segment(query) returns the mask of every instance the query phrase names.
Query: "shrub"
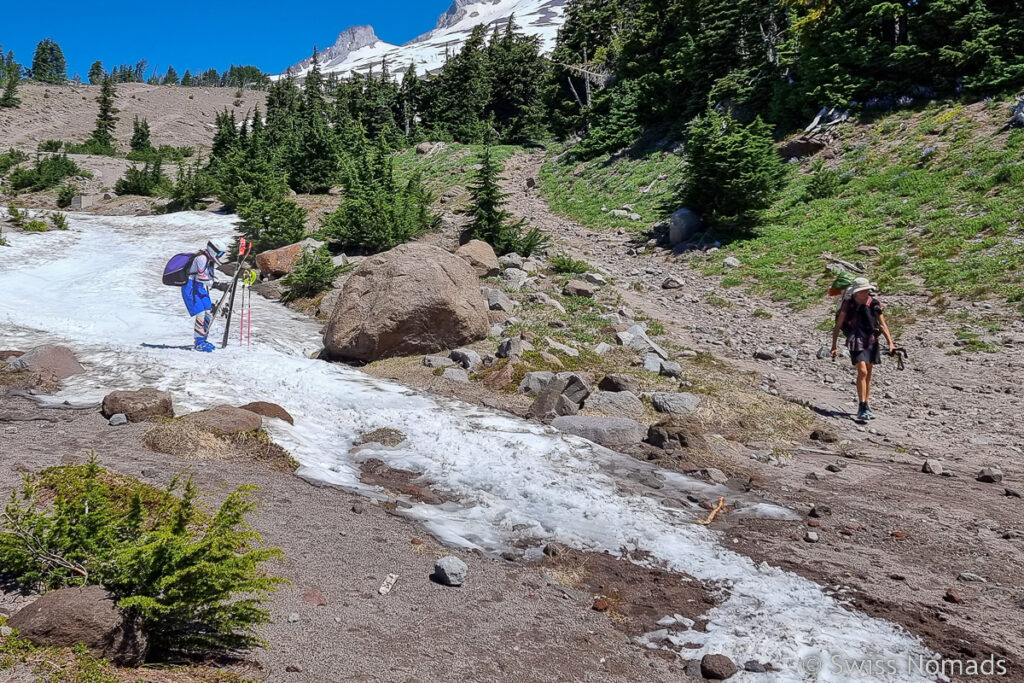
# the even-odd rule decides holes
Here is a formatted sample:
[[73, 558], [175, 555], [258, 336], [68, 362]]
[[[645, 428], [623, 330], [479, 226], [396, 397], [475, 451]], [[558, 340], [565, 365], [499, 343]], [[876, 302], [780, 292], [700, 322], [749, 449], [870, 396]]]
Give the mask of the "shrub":
[[581, 274], [593, 271], [593, 267], [584, 261], [576, 260], [564, 255], [556, 255], [551, 258], [551, 264], [552, 268], [556, 273], [563, 274]]
[[25, 223], [21, 226], [24, 231], [29, 232], [45, 232], [49, 230], [49, 228], [45, 222], [39, 219], [35, 219]]
[[80, 169], [75, 162], [63, 154], [38, 159], [34, 167], [15, 169], [10, 176], [11, 186], [16, 191], [26, 190], [31, 191], [39, 191], [54, 187], [67, 177], [79, 175], [89, 177], [88, 173]]
[[201, 163], [178, 166], [176, 182], [170, 192], [171, 201], [168, 206], [168, 211], [180, 211], [193, 210], [199, 207], [203, 199], [212, 194], [215, 189], [213, 180], [208, 173], [201, 168]]
[[512, 221], [510, 213], [502, 209], [506, 195], [502, 193], [498, 184], [499, 168], [492, 158], [490, 144], [484, 147], [479, 161], [480, 167], [474, 182], [470, 187], [471, 200], [467, 211], [473, 218], [468, 230], [473, 238], [483, 240], [492, 246], [499, 256], [513, 252], [528, 257], [547, 242], [547, 237], [535, 227], [523, 234], [525, 220]]
[[124, 176], [116, 182], [114, 190], [119, 194], [126, 194], [144, 196], [166, 196], [172, 191], [171, 181], [163, 174], [161, 161], [151, 164], [147, 162], [141, 170], [136, 166], [127, 169]]
[[836, 169], [826, 169], [819, 160], [811, 169], [812, 173], [809, 178], [802, 197], [804, 201], [808, 201], [831, 198], [836, 196], [844, 183], [841, 173]]
[[27, 210], [21, 209], [12, 202], [9, 205], [7, 209], [7, 217], [13, 226], [20, 227], [29, 218], [29, 214]]
[[57, 198], [57, 206], [61, 208], [66, 208], [70, 206], [74, 197], [77, 195], [77, 188], [71, 184], [64, 184], [59, 187]]
[[55, 212], [50, 214], [49, 215], [49, 220], [54, 229], [61, 230], [66, 230], [69, 228], [66, 214], [59, 212]]
[[729, 115], [710, 110], [690, 124], [687, 145], [688, 162], [679, 198], [682, 203], [702, 213], [713, 226], [732, 231], [745, 231], [755, 226], [764, 210], [772, 204], [784, 184], [786, 168], [775, 149], [768, 127], [759, 118], [749, 124], [744, 124]]
[[300, 298], [313, 297], [322, 292], [332, 289], [334, 281], [339, 274], [354, 269], [354, 264], [339, 266], [334, 265], [330, 254], [324, 246], [314, 250], [304, 250], [293, 271], [284, 278], [281, 282], [289, 288], [282, 299], [288, 301]]
[[305, 234], [305, 225], [306, 211], [293, 201], [286, 199], [253, 199], [238, 209], [238, 214], [241, 219], [238, 229], [244, 237], [252, 242], [255, 253], [292, 244], [302, 239]]
[[145, 622], [152, 649], [160, 653], [198, 653], [255, 646], [261, 642], [255, 629], [271, 620], [261, 604], [285, 580], [263, 574], [261, 564], [282, 554], [277, 548], [255, 549], [260, 540], [245, 518], [256, 508], [250, 497], [254, 487], [242, 487], [230, 494], [212, 518], [200, 511], [191, 479], [181, 486], [177, 477], [165, 491], [103, 469], [93, 457], [87, 464], [56, 467], [26, 477], [21, 490], [10, 497], [0, 524], [0, 565], [19, 581], [46, 590], [79, 585], [102, 585], [116, 595], [122, 608], [136, 611]]
[[63, 142], [59, 140], [54, 140], [47, 140], [39, 144], [38, 149], [42, 152], [59, 152], [63, 146]]
[[0, 176], [4, 175], [9, 170], [16, 165], [28, 159], [28, 155], [21, 151], [10, 147], [7, 152], [0, 154]]
[[181, 163], [195, 155], [195, 149], [191, 147], [176, 147], [168, 145], [161, 145], [158, 147], [149, 147], [133, 150], [125, 157], [130, 160], [145, 162], [147, 161], [152, 162], [160, 161], [177, 163]]

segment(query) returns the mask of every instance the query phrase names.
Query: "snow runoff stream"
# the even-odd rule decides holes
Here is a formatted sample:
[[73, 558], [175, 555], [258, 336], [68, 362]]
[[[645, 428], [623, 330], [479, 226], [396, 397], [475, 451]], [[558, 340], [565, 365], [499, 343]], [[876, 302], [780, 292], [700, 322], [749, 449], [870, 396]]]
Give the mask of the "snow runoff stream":
[[[380, 494], [358, 481], [358, 461], [374, 456], [395, 467], [423, 472], [433, 487], [459, 501], [436, 506], [419, 503], [404, 511], [441, 539], [458, 546], [498, 553], [519, 538], [553, 539], [584, 550], [645, 551], [673, 569], [724, 587], [724, 600], [709, 612], [707, 634], [673, 626], [651, 638], [652, 646], [700, 643], [703, 649], [686, 651], [688, 657], [719, 651], [740, 663], [752, 659], [773, 664], [779, 671], [767, 674], [739, 673], [734, 681], [853, 680], [851, 674], [830, 672], [829, 656], [839, 655], [848, 660], [894, 660], [905, 666], [909, 657], [935, 657], [917, 638], [892, 624], [851, 610], [816, 584], [727, 550], [720, 535], [694, 523], [695, 511], [663, 506], [662, 498], [685, 498], [686, 491], [715, 495], [717, 489], [520, 419], [373, 378], [347, 367], [309, 359], [320, 346], [319, 325], [259, 296], [252, 297], [252, 347], [232, 346], [209, 355], [177, 349], [152, 349], [142, 344], [179, 346], [191, 342], [191, 324], [178, 290], [159, 283], [163, 265], [172, 254], [201, 247], [210, 236], [231, 236], [234, 218], [202, 212], [140, 218], [70, 214], [70, 231], [38, 234], [6, 233], [10, 248], [0, 247], [0, 348], [26, 349], [44, 342], [64, 343], [72, 347], [88, 372], [65, 383], [59, 399], [97, 401], [110, 390], [155, 387], [172, 393], [178, 412], [258, 400], [278, 402], [295, 417], [295, 427], [268, 420], [269, 433], [301, 463], [300, 477], [373, 496]], [[349, 452], [359, 434], [385, 425], [402, 431], [409, 439], [399, 448]], [[737, 513], [792, 517], [791, 512], [751, 500]], [[930, 680], [906, 669], [887, 678], [876, 673], [862, 680]], [[663, 485], [656, 495], [641, 482], [652, 477]], [[219, 318], [211, 338], [219, 340], [224, 328]], [[814, 657], [825, 663], [819, 673], [812, 673]]]

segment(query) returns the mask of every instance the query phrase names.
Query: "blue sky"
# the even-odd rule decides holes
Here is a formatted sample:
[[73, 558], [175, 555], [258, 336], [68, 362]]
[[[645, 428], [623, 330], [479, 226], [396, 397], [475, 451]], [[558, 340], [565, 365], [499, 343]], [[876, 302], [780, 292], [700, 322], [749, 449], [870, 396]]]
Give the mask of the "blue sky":
[[270, 73], [277, 73], [311, 53], [314, 44], [322, 48], [333, 44], [339, 32], [351, 25], [372, 24], [382, 40], [399, 44], [433, 28], [439, 15], [451, 4], [451, 0], [337, 0], [333, 2], [224, 2], [184, 0], [177, 2], [92, 2], [59, 0], [47, 3], [7, 2], [0, 18], [0, 43], [5, 53], [12, 49], [18, 62], [29, 66], [36, 44], [45, 37], [55, 40], [64, 51], [70, 78], [76, 70], [84, 79], [92, 62], [99, 58], [108, 69], [117, 64], [134, 62], [144, 58], [162, 73], [170, 63], [182, 75], [186, 69], [226, 68], [231, 64], [253, 64]]

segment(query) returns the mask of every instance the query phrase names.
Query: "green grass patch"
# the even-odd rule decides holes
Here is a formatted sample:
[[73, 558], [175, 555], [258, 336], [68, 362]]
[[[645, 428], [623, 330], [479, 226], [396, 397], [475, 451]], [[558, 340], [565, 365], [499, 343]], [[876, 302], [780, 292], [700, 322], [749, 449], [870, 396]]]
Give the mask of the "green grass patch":
[[[404, 180], [416, 173], [420, 173], [425, 187], [436, 195], [440, 195], [450, 189], [468, 187], [475, 177], [475, 168], [479, 161], [479, 157], [483, 149], [483, 145], [467, 145], [455, 143], [444, 143], [444, 149], [430, 154], [418, 154], [413, 147], [394, 156], [394, 165], [396, 176]], [[500, 145], [491, 147], [492, 160], [501, 166], [521, 148], [517, 146]]]
[[555, 255], [550, 260], [551, 267], [554, 272], [560, 274], [583, 274], [595, 270], [591, 265], [584, 261], [574, 259], [564, 255]]

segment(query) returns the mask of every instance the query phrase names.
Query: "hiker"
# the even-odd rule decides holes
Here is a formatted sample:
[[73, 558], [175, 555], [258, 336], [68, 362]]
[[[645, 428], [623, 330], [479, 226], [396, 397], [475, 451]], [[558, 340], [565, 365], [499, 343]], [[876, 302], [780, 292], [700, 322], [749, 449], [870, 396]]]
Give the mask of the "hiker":
[[215, 346], [207, 341], [207, 338], [213, 318], [212, 304], [209, 293], [211, 289], [226, 291], [230, 288], [227, 282], [215, 282], [215, 265], [222, 263], [227, 253], [227, 245], [223, 240], [215, 238], [209, 241], [204, 249], [197, 253], [188, 271], [188, 279], [181, 289], [183, 300], [190, 315], [194, 317], [194, 347], [197, 351], [210, 352], [215, 351]]
[[884, 317], [881, 302], [871, 294], [875, 287], [867, 278], [861, 277], [855, 279], [847, 291], [847, 295], [837, 316], [832, 334], [831, 357], [838, 357], [837, 342], [840, 330], [846, 335], [846, 344], [849, 350], [852, 363], [857, 369], [856, 383], [859, 402], [857, 421], [864, 421], [876, 418], [869, 407], [871, 378], [873, 366], [881, 362], [880, 333], [885, 337], [891, 355], [895, 353], [896, 347]]

